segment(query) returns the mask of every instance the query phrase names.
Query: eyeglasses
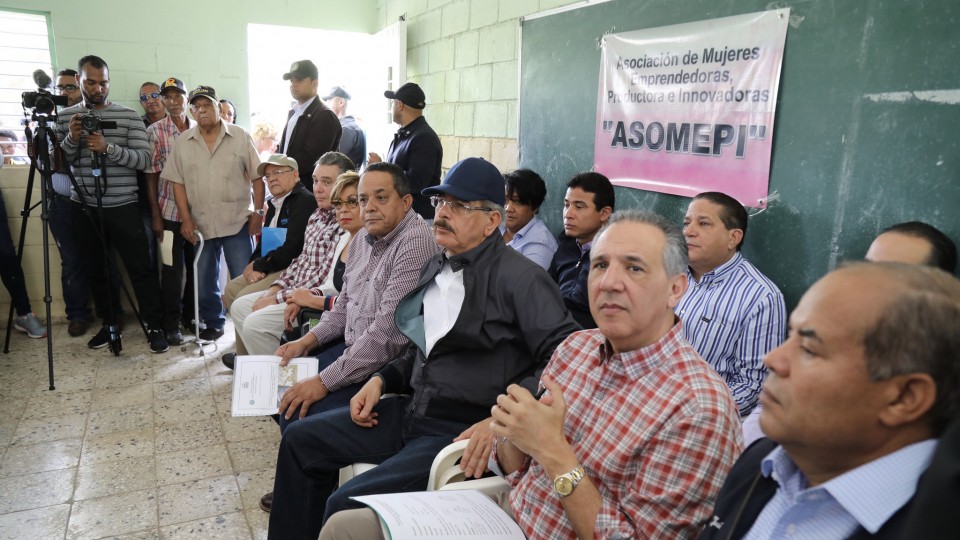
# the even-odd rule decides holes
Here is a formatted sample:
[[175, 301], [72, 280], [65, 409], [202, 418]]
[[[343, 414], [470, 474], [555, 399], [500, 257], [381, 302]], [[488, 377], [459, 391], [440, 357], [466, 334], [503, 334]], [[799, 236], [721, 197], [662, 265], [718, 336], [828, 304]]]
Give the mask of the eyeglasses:
[[79, 86], [71, 84], [66, 84], [68, 85], [57, 85], [55, 88], [60, 92], [73, 92], [79, 90]]
[[274, 171], [270, 173], [267, 173], [263, 176], [268, 179], [271, 179], [277, 178], [281, 175], [288, 173], [293, 172], [293, 169], [287, 169], [289, 170], [275, 171]]
[[492, 209], [484, 207], [469, 206], [455, 200], [448, 200], [438, 196], [433, 196], [430, 198], [432, 207], [438, 210], [445, 206], [449, 206], [452, 212], [464, 215], [469, 211], [475, 211], [490, 212]]
[[346, 206], [346, 209], [354, 209], [359, 206], [359, 202], [357, 198], [352, 197], [345, 200], [335, 199], [331, 201], [333, 208], [338, 211], [342, 208]]
[[153, 93], [148, 93], [140, 95], [140, 98], [139, 98], [141, 102], [145, 102], [149, 99], [159, 99], [161, 96], [159, 92], [151, 92]]

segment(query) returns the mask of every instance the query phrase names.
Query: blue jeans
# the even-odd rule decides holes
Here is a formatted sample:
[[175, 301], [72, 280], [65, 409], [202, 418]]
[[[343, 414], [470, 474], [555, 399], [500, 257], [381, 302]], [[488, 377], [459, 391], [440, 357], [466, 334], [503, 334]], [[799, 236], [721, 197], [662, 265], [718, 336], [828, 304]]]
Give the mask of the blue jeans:
[[[354, 395], [362, 388], [363, 384], [355, 383], [331, 392], [323, 399], [312, 404], [309, 408], [305, 418], [334, 409], [347, 406]], [[317, 356], [318, 360], [318, 368], [321, 372], [339, 358], [345, 350], [346, 346], [345, 342], [341, 339], [327, 345]], [[283, 415], [278, 415], [278, 422], [282, 434], [292, 422], [299, 420], [299, 410], [294, 412], [288, 421]]]
[[49, 206], [48, 223], [60, 253], [61, 263], [61, 282], [66, 315], [68, 320], [88, 320], [91, 314], [88, 304], [90, 293], [85, 267], [79, 251], [74, 233], [72, 207], [68, 198], [58, 195], [50, 197]]
[[[270, 539], [316, 538], [327, 518], [337, 511], [364, 506], [348, 497], [373, 494], [421, 491], [426, 489], [431, 465], [437, 453], [470, 424], [419, 417], [413, 422], [404, 412], [411, 398], [395, 397], [382, 400], [377, 407], [378, 425], [369, 429], [353, 423], [348, 408], [336, 409], [292, 423], [284, 433], [280, 444], [268, 534]], [[338, 472], [341, 467], [359, 462], [380, 464], [376, 468], [359, 475], [337, 489]]]
[[231, 278], [241, 275], [253, 252], [253, 241], [247, 231], [246, 222], [234, 236], [211, 238], [205, 238], [203, 250], [198, 261], [197, 272], [200, 317], [207, 327], [222, 329], [225, 323], [224, 310], [221, 298], [221, 291], [219, 282], [221, 253], [227, 264], [229, 274]]

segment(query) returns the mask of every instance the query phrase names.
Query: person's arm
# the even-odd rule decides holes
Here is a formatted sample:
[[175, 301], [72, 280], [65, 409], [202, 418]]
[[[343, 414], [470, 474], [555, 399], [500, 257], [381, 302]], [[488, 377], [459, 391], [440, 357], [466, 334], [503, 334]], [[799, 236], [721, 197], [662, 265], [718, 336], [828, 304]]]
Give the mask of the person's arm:
[[[253, 200], [254, 208], [258, 209], [263, 208], [265, 193], [264, 185], [260, 177], [255, 177], [251, 179], [253, 195]], [[248, 218], [248, 235], [253, 236], [260, 234], [263, 224], [263, 217], [254, 211]]]
[[149, 164], [150, 157], [146, 131], [141, 118], [134, 111], [129, 111], [125, 120], [127, 127], [126, 140], [114, 144], [111, 151], [106, 152], [107, 159], [121, 166], [137, 170], [145, 170]]
[[438, 180], [437, 174], [442, 158], [442, 149], [438, 149], [431, 138], [414, 135], [407, 147], [407, 163], [404, 171], [410, 186], [411, 193], [419, 194], [424, 189], [430, 186], [434, 180]]
[[538, 241], [532, 241], [523, 245], [520, 250], [523, 255], [541, 267], [545, 270], [549, 270], [555, 250], [548, 245]]
[[784, 341], [786, 330], [786, 311], [782, 295], [770, 293], [757, 301], [744, 321], [743, 330], [737, 341], [728, 363], [733, 369], [722, 375], [730, 388], [738, 407], [741, 416], [745, 416], [756, 406], [766, 372], [763, 359], [769, 352], [779, 346]]
[[196, 244], [197, 240], [195, 234], [197, 227], [190, 213], [188, 200], [184, 184], [174, 183], [173, 187], [175, 202], [178, 208], [179, 213], [181, 217], [181, 233], [182, 237], [192, 244]]
[[[543, 467], [545, 475], [551, 480], [568, 473], [581, 464], [564, 433], [564, 417], [566, 409], [561, 387], [552, 381], [544, 380], [543, 384], [550, 392], [539, 401], [525, 388], [513, 384], [507, 388], [507, 394], [499, 396], [493, 411], [492, 429], [496, 435], [509, 441], [506, 445], [498, 444], [498, 458], [502, 465], [512, 466], [520, 462], [522, 455], [528, 455]], [[579, 539], [591, 539], [595, 537], [595, 526], [604, 502], [599, 491], [586, 474], [569, 495], [560, 499], [566, 514]]]

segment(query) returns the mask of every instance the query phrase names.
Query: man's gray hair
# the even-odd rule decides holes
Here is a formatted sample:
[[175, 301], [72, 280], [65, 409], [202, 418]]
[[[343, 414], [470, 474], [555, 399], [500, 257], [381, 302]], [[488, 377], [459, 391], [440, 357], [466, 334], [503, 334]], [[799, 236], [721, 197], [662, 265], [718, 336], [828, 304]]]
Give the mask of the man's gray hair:
[[886, 380], [899, 375], [914, 373], [928, 373], [936, 384], [936, 399], [929, 414], [934, 435], [939, 436], [951, 419], [960, 416], [960, 364], [957, 360], [957, 353], [960, 349], [960, 280], [942, 270], [927, 266], [892, 263], [859, 262], [845, 265], [841, 268], [883, 273], [897, 284], [899, 290], [870, 329], [866, 330], [863, 341], [867, 370], [872, 380]]
[[491, 201], [484, 200], [482, 202], [482, 206], [495, 212], [499, 213], [502, 221], [505, 219], [504, 212], [504, 208], [503, 206]]
[[603, 233], [613, 225], [620, 222], [646, 224], [657, 228], [665, 235], [665, 243], [662, 256], [664, 269], [668, 277], [686, 273], [688, 263], [688, 255], [686, 242], [681, 230], [674, 223], [660, 215], [649, 211], [632, 209], [623, 209], [613, 213], [606, 224], [600, 229], [595, 238], [599, 238]]
[[336, 165], [340, 170], [338, 176], [348, 171], [355, 170], [356, 166], [349, 157], [342, 153], [334, 151], [330, 151], [321, 155], [314, 166], [315, 167], [322, 165]]

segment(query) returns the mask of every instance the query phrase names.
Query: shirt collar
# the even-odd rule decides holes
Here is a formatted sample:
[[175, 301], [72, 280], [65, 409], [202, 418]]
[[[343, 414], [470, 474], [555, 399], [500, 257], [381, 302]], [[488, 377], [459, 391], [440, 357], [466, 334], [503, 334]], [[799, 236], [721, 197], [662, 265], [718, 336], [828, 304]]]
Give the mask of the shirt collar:
[[315, 96], [302, 104], [298, 103], [293, 107], [295, 114], [302, 114], [305, 110], [308, 107], [312, 104], [314, 100], [319, 98]]
[[[709, 282], [715, 279], [721, 279], [731, 272], [736, 268], [743, 259], [742, 253], [737, 250], [731, 258], [731, 259], [722, 264], [710, 271], [703, 274], [700, 278], [699, 283]], [[689, 278], [694, 280], [692, 272], [688, 266], [687, 273]]]
[[[519, 239], [524, 237], [536, 224], [536, 222], [540, 219], [535, 215], [526, 225], [514, 234], [514, 239]], [[499, 227], [501, 235], [506, 231], [506, 225], [505, 220]]]
[[425, 119], [422, 115], [417, 118], [406, 125], [398, 129], [395, 135], [396, 138], [404, 138], [412, 134], [417, 125], [421, 122], [425, 122]]
[[381, 239], [378, 239], [369, 234], [365, 236], [365, 240], [369, 245], [373, 245], [377, 242], [382, 242], [386, 245], [388, 245], [400, 234], [403, 229], [405, 229], [412, 220], [416, 219], [417, 214], [416, 214], [411, 207], [407, 212], [404, 217], [395, 228]]
[[655, 342], [639, 349], [615, 354], [608, 340], [601, 345], [600, 358], [601, 363], [611, 359], [618, 358], [624, 364], [627, 374], [633, 379], [638, 379], [660, 368], [673, 359], [678, 346], [682, 341], [683, 332], [681, 320], [674, 315], [674, 324], [668, 332]]
[[590, 250], [592, 246], [592, 240], [582, 244], [577, 240], [575, 240], [576, 244], [580, 250], [580, 252], [581, 256], [582, 256]]
[[477, 260], [483, 256], [488, 251], [498, 242], [503, 246], [503, 239], [498, 230], [486, 238], [477, 246], [461, 254], [449, 258], [444, 251], [441, 259], [442, 263], [449, 263], [453, 271], [456, 272], [464, 268], [474, 266]]
[[[914, 496], [919, 478], [931, 461], [937, 442], [935, 438], [905, 446], [897, 451], [872, 461], [836, 477], [821, 485], [809, 489], [826, 491], [869, 533], [874, 534], [901, 508]], [[761, 462], [761, 472], [764, 476], [771, 477], [777, 482], [791, 501], [807, 489], [807, 479], [782, 447], [778, 446]]]

